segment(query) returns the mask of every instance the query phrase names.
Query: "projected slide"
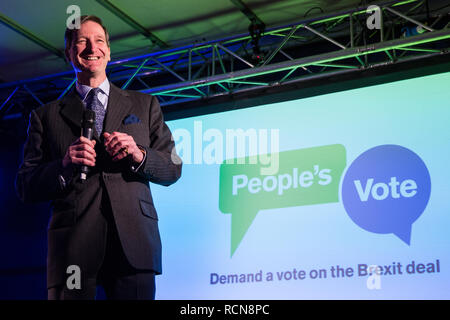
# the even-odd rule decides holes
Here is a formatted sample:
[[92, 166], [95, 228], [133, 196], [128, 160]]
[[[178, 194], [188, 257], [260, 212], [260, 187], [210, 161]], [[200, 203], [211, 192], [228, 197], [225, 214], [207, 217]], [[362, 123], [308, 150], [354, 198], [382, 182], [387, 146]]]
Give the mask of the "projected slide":
[[448, 168], [450, 157], [450, 89], [450, 72], [319, 96], [167, 122], [174, 135], [177, 150], [184, 162], [182, 178], [170, 188], [151, 185], [158, 212], [163, 246], [163, 275], [157, 277], [157, 299], [450, 299], [450, 172]]

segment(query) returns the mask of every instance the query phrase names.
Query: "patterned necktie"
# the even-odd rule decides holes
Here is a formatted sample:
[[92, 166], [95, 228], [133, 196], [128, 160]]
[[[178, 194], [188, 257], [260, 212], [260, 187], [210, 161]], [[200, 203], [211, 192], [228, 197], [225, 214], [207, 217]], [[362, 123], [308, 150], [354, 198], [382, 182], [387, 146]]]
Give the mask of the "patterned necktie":
[[98, 93], [102, 91], [101, 90], [100, 88], [94, 88], [89, 91], [89, 92], [85, 101], [86, 103], [86, 108], [90, 109], [94, 111], [96, 115], [96, 119], [95, 126], [99, 138], [101, 134], [103, 129], [103, 123], [105, 115], [105, 109], [104, 107], [98, 98]]

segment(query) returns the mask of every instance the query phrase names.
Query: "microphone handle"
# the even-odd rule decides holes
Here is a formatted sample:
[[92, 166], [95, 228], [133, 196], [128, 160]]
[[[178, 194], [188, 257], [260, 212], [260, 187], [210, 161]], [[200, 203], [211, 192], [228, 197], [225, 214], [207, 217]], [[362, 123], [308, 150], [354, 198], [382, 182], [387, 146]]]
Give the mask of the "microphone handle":
[[[90, 140], [92, 140], [93, 134], [93, 128], [83, 127], [82, 132], [82, 136]], [[87, 173], [89, 172], [89, 167], [85, 165], [82, 165], [81, 168], [80, 176], [80, 180], [83, 182], [85, 181], [87, 177]]]

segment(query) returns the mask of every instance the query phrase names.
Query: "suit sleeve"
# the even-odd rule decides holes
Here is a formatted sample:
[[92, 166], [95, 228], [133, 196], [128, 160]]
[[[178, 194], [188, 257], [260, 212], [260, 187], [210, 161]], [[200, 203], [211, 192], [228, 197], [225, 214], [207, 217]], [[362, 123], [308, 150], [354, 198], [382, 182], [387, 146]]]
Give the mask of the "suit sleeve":
[[59, 176], [67, 174], [67, 170], [63, 169], [62, 163], [62, 159], [49, 161], [45, 154], [43, 143], [43, 128], [41, 120], [33, 109], [30, 115], [30, 120], [28, 130], [28, 136], [24, 146], [24, 150], [23, 161], [17, 173], [15, 185], [18, 197], [24, 202], [36, 202], [53, 200], [59, 197], [63, 191]]
[[138, 171], [139, 174], [151, 182], [166, 186], [170, 185], [177, 181], [181, 176], [182, 162], [181, 158], [177, 155], [174, 142], [170, 130], [164, 121], [162, 112], [158, 101], [156, 97], [152, 96], [150, 104], [150, 118], [149, 122], [150, 134], [150, 146], [142, 146], [146, 151], [146, 159]]

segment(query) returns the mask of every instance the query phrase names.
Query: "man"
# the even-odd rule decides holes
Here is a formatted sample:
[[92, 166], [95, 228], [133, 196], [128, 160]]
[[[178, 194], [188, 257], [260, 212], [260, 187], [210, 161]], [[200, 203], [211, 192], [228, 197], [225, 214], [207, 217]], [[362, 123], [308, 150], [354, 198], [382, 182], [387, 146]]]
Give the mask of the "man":
[[[108, 299], [155, 299], [155, 274], [161, 274], [161, 247], [157, 217], [150, 190], [149, 181], [167, 186], [180, 179], [182, 163], [175, 151], [170, 131], [164, 121], [158, 101], [155, 97], [137, 92], [121, 90], [108, 81], [105, 70], [110, 57], [109, 35], [100, 18], [93, 16], [81, 16], [80, 29], [67, 29], [65, 34], [66, 56], [75, 69], [77, 80], [75, 88], [65, 98], [50, 103], [31, 112], [27, 140], [24, 147], [24, 160], [17, 174], [16, 189], [19, 196], [24, 202], [51, 201], [52, 215], [48, 229], [47, 283], [49, 299], [95, 299], [97, 285], [102, 285]], [[92, 141], [80, 136], [82, 117], [87, 108], [96, 112], [95, 134]], [[89, 168], [85, 182], [81, 181], [79, 168], [83, 165]], [[78, 270], [81, 277], [78, 285], [75, 277]]]

